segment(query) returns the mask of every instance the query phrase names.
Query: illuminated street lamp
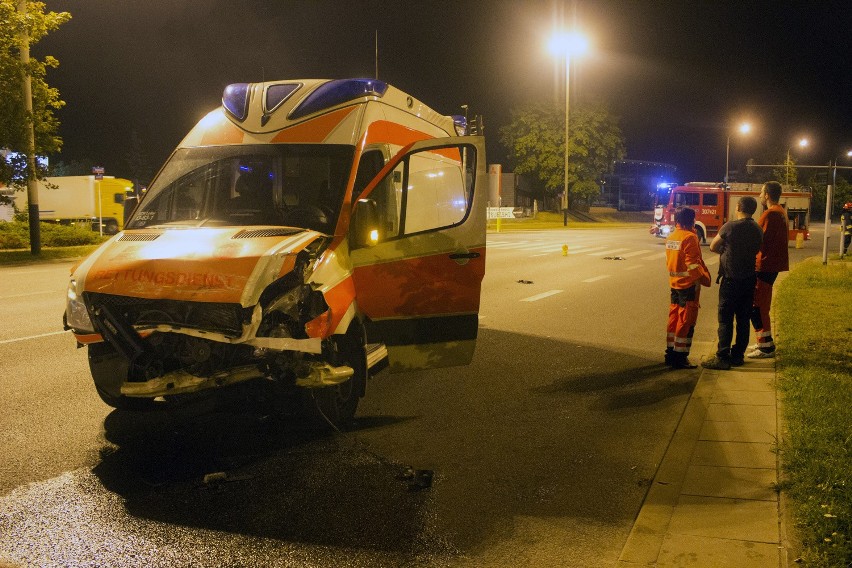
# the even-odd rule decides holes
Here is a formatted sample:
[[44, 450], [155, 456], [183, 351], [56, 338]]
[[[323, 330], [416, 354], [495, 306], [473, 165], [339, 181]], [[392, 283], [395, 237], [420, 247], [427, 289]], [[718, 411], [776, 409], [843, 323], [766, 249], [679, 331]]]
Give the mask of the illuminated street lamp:
[[[792, 148], [788, 147], [786, 160], [785, 165], [785, 176], [786, 184], [789, 186], [790, 183], [791, 157], [790, 153]], [[799, 139], [798, 145], [800, 148], [804, 148], [808, 146], [809, 142], [806, 138]]]
[[[724, 178], [724, 183], [727, 188], [729, 177], [729, 165], [730, 143], [731, 136], [730, 133], [727, 137], [726, 150], [726, 170]], [[739, 133], [744, 135], [749, 133], [751, 129], [751, 125], [748, 123], [742, 123], [738, 128]]]
[[575, 31], [554, 34], [551, 38], [548, 45], [551, 55], [565, 57], [565, 141], [564, 188], [562, 200], [562, 207], [564, 214], [563, 224], [567, 227], [568, 209], [568, 187], [569, 165], [569, 114], [570, 108], [569, 104], [570, 92], [570, 56], [578, 56], [587, 53], [589, 46], [588, 40], [581, 34]]

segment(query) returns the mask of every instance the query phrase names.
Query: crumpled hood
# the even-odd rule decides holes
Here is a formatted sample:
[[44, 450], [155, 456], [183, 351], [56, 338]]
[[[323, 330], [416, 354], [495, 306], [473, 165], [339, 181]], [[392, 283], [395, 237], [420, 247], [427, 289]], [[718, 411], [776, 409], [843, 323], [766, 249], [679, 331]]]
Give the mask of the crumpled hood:
[[295, 264], [295, 255], [322, 235], [312, 231], [297, 231], [268, 227], [232, 228], [150, 229], [123, 232], [102, 246], [78, 268], [77, 275], [84, 278], [84, 291], [151, 299], [168, 299], [182, 301], [239, 303], [245, 306], [253, 305], [266, 285], [292, 270]]

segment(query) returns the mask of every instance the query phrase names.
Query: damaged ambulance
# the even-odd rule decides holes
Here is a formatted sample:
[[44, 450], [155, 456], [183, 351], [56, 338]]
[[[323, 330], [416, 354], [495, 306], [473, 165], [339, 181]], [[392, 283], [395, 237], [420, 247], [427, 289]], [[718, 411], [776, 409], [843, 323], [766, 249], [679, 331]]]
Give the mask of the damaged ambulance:
[[370, 375], [387, 366], [390, 372], [469, 364], [477, 335], [481, 283], [485, 272], [486, 189], [484, 138], [467, 135], [465, 118], [441, 115], [400, 90], [376, 79], [291, 80], [228, 85], [219, 108], [202, 118], [167, 160], [121, 231], [72, 270], [64, 320], [80, 347], [85, 345], [95, 388], [104, 402], [115, 408], [141, 410], [163, 408], [216, 391], [221, 395], [238, 386], [258, 385], [288, 400], [308, 401], [334, 426], [350, 423]]

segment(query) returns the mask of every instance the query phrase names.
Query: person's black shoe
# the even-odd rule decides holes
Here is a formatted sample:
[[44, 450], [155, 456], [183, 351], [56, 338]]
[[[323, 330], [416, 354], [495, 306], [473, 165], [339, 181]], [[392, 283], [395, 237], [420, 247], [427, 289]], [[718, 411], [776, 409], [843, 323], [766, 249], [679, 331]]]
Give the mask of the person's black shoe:
[[697, 368], [697, 365], [691, 363], [688, 359], [686, 355], [681, 353], [676, 353], [672, 359], [672, 363], [671, 365], [673, 369], [693, 369]]
[[736, 367], [743, 366], [744, 364], [744, 358], [740, 357], [741, 358], [732, 358], [730, 362], [731, 367]]
[[725, 359], [723, 359], [717, 356], [715, 356], [709, 360], [701, 362], [701, 365], [703, 368], [715, 370], [729, 370], [731, 367], [731, 362]]
[[674, 353], [672, 352], [666, 352], [665, 355], [664, 361], [666, 366], [672, 366], [674, 363]]

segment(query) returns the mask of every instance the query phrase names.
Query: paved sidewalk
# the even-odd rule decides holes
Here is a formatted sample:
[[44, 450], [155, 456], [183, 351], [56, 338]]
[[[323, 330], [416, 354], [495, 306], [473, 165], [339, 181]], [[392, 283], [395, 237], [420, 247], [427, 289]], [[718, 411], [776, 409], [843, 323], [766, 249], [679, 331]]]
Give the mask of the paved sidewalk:
[[778, 428], [778, 405], [775, 384], [775, 361], [771, 360], [748, 360], [744, 366], [727, 371], [703, 370], [648, 493], [618, 562], [618, 566], [701, 567], [785, 567], [789, 564], [779, 500], [775, 488], [778, 478], [778, 460], [775, 451]]

